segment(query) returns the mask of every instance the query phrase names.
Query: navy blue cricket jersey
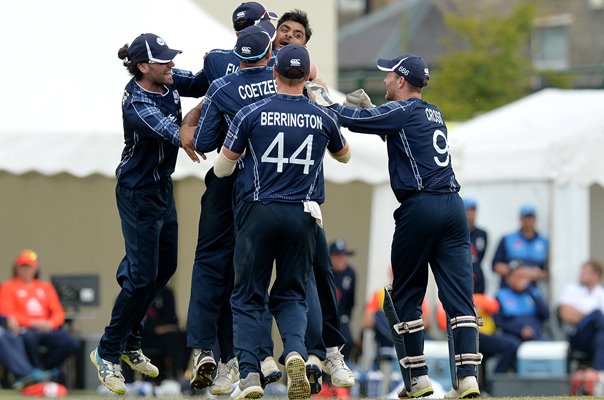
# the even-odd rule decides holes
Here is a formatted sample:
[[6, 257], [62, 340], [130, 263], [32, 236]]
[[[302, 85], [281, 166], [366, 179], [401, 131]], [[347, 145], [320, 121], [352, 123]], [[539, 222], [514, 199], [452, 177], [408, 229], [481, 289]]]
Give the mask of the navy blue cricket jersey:
[[[224, 76], [239, 71], [240, 60], [232, 50], [222, 49], [212, 49], [204, 58], [204, 65], [203, 69], [200, 73], [202, 74], [205, 87], [202, 94], [205, 94], [211, 84], [214, 80]], [[274, 63], [276, 52], [273, 52], [268, 66], [272, 66]]]
[[240, 154], [247, 151], [243, 159], [244, 167], [239, 173], [239, 179], [242, 184], [242, 198], [244, 202], [260, 201], [264, 204], [276, 201], [285, 202], [315, 201], [320, 204], [324, 201], [324, 181], [322, 163], [326, 147], [332, 154], [342, 150], [346, 142], [340, 131], [335, 114], [327, 109], [313, 104], [303, 95], [277, 94], [245, 107], [237, 113], [230, 127], [224, 146], [234, 152]]
[[121, 161], [116, 170], [116, 176], [119, 184], [131, 188], [141, 187], [153, 183], [166, 181], [174, 171], [178, 150], [180, 145], [179, 132], [182, 119], [181, 102], [180, 96], [195, 96], [199, 89], [199, 75], [194, 75], [188, 71], [173, 69], [172, 73], [174, 84], [169, 86], [165, 85], [166, 93], [150, 92], [140, 87], [133, 77], [126, 86], [122, 100], [122, 109], [125, 146], [122, 153]]
[[435, 106], [415, 97], [407, 100], [391, 101], [378, 107], [369, 109], [360, 109], [336, 104], [330, 107], [338, 116], [339, 122], [352, 131], [386, 136], [389, 161], [389, 172], [392, 190], [400, 203], [410, 194], [420, 191], [439, 193], [459, 192], [460, 188], [454, 174], [448, 149], [447, 129], [441, 111]]
[[200, 118], [195, 132], [194, 139], [196, 149], [201, 152], [207, 153], [220, 148], [223, 143], [230, 125], [236, 113], [246, 106], [276, 93], [276, 83], [273, 77], [273, 69], [269, 67], [257, 67], [245, 68], [236, 72], [214, 80], [203, 100]]

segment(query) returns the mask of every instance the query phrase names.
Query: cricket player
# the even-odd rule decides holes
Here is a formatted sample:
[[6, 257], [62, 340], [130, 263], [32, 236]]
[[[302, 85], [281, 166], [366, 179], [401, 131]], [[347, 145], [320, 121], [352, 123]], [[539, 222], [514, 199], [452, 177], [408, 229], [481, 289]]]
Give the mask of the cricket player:
[[271, 334], [264, 325], [258, 325], [267, 305], [265, 294], [269, 288], [273, 265], [276, 261], [276, 279], [270, 291], [268, 307], [275, 318], [284, 344], [284, 351], [279, 360], [285, 364], [288, 377], [288, 397], [292, 399], [309, 398], [311, 393], [305, 365], [307, 355], [304, 338], [307, 323], [305, 296], [307, 280], [316, 247], [317, 229], [322, 220], [319, 204], [324, 201], [324, 183], [322, 169], [322, 161], [326, 148], [340, 162], [348, 162], [349, 150], [332, 113], [311, 103], [302, 93], [310, 71], [310, 58], [305, 48], [297, 45], [288, 45], [278, 52], [274, 72], [279, 94], [249, 105], [238, 112], [230, 127], [227, 138], [214, 166], [216, 176], [229, 176], [235, 171], [236, 163], [244, 152], [243, 167], [239, 172], [240, 192], [237, 197], [242, 203], [235, 207], [236, 242], [235, 247], [235, 284], [231, 302], [233, 310], [235, 348], [240, 368], [240, 379], [237, 398], [256, 398], [262, 396], [261, 376], [258, 337]]
[[97, 347], [90, 355], [91, 362], [97, 367], [99, 381], [111, 391], [121, 394], [125, 393], [126, 388], [120, 365], [122, 359], [133, 369], [147, 376], [156, 377], [159, 373], [158, 368], [142, 353], [141, 346], [142, 321], [157, 292], [165, 285], [176, 270], [178, 247], [178, 227], [171, 175], [174, 171], [180, 142], [179, 131], [182, 116], [180, 96], [196, 96], [200, 89], [200, 77], [188, 71], [174, 69], [173, 58], [182, 51], [169, 48], [162, 38], [152, 33], [144, 33], [119, 50], [118, 56], [133, 77], [126, 86], [122, 99], [122, 110], [125, 146], [116, 173], [117, 180], [116, 197], [125, 244], [126, 254], [118, 267], [116, 278], [121, 288], [114, 305], [110, 321]]
[[423, 348], [424, 337], [421, 307], [428, 281], [428, 267], [432, 269], [438, 288], [438, 295], [451, 322], [457, 378], [446, 397], [461, 398], [477, 397], [480, 393], [476, 377], [482, 357], [478, 352], [478, 323], [472, 301], [473, 285], [469, 230], [463, 201], [459, 195], [460, 186], [455, 177], [448, 148], [447, 128], [441, 112], [436, 106], [422, 100], [422, 91], [429, 81], [429, 68], [421, 57], [411, 54], [407, 54], [391, 59], [379, 59], [376, 66], [386, 73], [385, 82], [387, 103], [375, 108], [360, 109], [335, 104], [323, 87], [314, 85], [316, 90], [310, 89], [312, 97], [335, 112], [341, 124], [353, 131], [385, 136], [387, 144], [391, 187], [401, 206], [394, 212], [395, 224], [391, 255], [394, 276], [392, 298], [401, 323], [395, 326], [398, 335], [402, 335], [407, 354], [400, 363], [411, 372], [411, 391], [399, 394], [414, 397], [426, 396], [433, 393]]

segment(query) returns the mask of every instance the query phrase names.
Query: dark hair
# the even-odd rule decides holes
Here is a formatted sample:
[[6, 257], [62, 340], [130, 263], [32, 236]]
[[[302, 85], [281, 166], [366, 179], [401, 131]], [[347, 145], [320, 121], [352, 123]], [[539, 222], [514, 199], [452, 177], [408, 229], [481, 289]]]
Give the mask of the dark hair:
[[123, 64], [131, 75], [133, 75], [136, 80], [140, 80], [143, 76], [143, 73], [139, 70], [138, 65], [141, 62], [132, 62], [128, 57], [128, 51], [130, 45], [126, 44], [118, 50], [118, 58], [123, 59]]
[[295, 9], [291, 11], [284, 13], [278, 21], [277, 28], [283, 23], [287, 21], [293, 21], [299, 23], [304, 26], [306, 39], [305, 44], [309, 41], [312, 35], [312, 30], [310, 27], [309, 20], [306, 12], [298, 9]]

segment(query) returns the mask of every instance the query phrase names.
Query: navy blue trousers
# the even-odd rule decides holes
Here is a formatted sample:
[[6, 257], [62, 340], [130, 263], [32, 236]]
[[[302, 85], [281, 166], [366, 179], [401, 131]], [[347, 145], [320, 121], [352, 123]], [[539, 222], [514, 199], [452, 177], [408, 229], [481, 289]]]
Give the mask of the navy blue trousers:
[[20, 335], [14, 335], [8, 331], [1, 327], [0, 328], [0, 365], [4, 366], [9, 371], [14, 375], [17, 380], [33, 373], [33, 367], [29, 360], [27, 353], [24, 346], [23, 337]]
[[599, 371], [604, 371], [604, 316], [601, 311], [596, 310], [584, 317], [582, 321], [578, 324], [576, 333], [570, 338], [570, 346], [574, 349], [593, 353], [593, 368]]
[[166, 182], [135, 189], [126, 188], [118, 184], [116, 188], [116, 198], [125, 244], [126, 254], [118, 267], [116, 278], [121, 289], [115, 301], [110, 321], [99, 343], [98, 352], [102, 358], [113, 363], [118, 363], [123, 351], [140, 349], [142, 344], [142, 321], [159, 288], [163, 288], [177, 269], [178, 229], [177, 216], [173, 194], [172, 180]]
[[262, 323], [267, 306], [265, 297], [269, 287], [274, 262], [276, 266], [276, 277], [269, 294], [268, 308], [276, 320], [285, 350], [279, 359], [283, 364], [285, 355], [292, 351], [299, 352], [306, 360], [307, 356], [304, 340], [307, 324], [306, 286], [316, 247], [317, 226], [313, 217], [303, 211], [302, 203], [283, 203], [275, 202], [264, 205], [257, 202], [242, 204], [236, 219], [237, 233], [234, 262], [235, 268], [235, 278], [233, 294], [231, 300], [233, 314], [235, 351], [239, 362], [240, 377], [244, 378], [251, 372], [260, 372], [260, 338], [272, 334]]
[[233, 223], [233, 189], [237, 174], [217, 179], [212, 168], [206, 175], [205, 180], [206, 189], [201, 199], [201, 210], [198, 228], [198, 238], [193, 269], [187, 323], [187, 344], [188, 348], [211, 349], [217, 348], [221, 360], [225, 362], [234, 357], [233, 342], [233, 323], [230, 299], [233, 288], [233, 261], [235, 238]]
[[325, 359], [325, 347], [341, 346], [347, 342], [341, 332], [340, 325], [340, 319], [337, 307], [335, 281], [324, 228], [318, 228], [315, 255], [311, 272], [308, 281], [306, 300], [309, 308], [307, 329], [305, 340], [308, 353], [317, 355], [321, 359]]
[[[59, 367], [60, 363], [77, 350], [80, 346], [80, 342], [66, 330], [62, 329], [58, 329], [48, 332], [43, 332], [32, 329], [26, 329], [22, 334], [24, 344], [30, 361], [33, 367], [43, 370], [48, 370]], [[48, 349], [43, 358], [39, 350], [40, 345], [44, 346]]]
[[[438, 289], [438, 295], [448, 316], [475, 316], [472, 299], [473, 283], [469, 232], [463, 200], [457, 193], [438, 194], [421, 192], [406, 199], [394, 213], [395, 229], [391, 252], [394, 279], [392, 296], [395, 307], [401, 321], [410, 321], [420, 319], [422, 314], [422, 305], [428, 281], [429, 264], [433, 272]], [[460, 328], [453, 330], [455, 353], [477, 353], [477, 329]], [[423, 354], [424, 333], [420, 332], [404, 335], [405, 344], [409, 357]], [[477, 376], [477, 368], [473, 365], [463, 365], [457, 368], [459, 378], [467, 376]], [[428, 367], [410, 370], [413, 376], [427, 374]]]

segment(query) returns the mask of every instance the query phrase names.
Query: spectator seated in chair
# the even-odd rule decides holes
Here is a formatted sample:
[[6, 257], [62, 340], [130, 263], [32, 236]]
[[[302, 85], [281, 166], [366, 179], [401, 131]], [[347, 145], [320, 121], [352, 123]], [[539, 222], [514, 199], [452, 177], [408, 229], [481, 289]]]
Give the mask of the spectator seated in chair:
[[19, 327], [17, 321], [13, 318], [0, 315], [0, 366], [10, 373], [14, 379], [12, 383], [13, 388], [20, 389], [24, 387], [35, 383], [48, 381], [52, 377], [49, 372], [34, 368], [29, 361], [24, 345], [23, 339], [19, 334]]
[[593, 260], [584, 263], [581, 269], [578, 283], [569, 284], [563, 291], [558, 304], [558, 315], [569, 340], [569, 362], [578, 361], [581, 367], [589, 366], [604, 374], [604, 289], [601, 283], [604, 268], [601, 263]]
[[[37, 279], [39, 275], [37, 254], [30, 250], [25, 250], [18, 255], [13, 264], [13, 277], [4, 282], [0, 288], [0, 312], [5, 315], [16, 320], [30, 361], [33, 367], [42, 370], [58, 369], [62, 362], [79, 348], [80, 342], [65, 329], [61, 329], [66, 319], [64, 310], [59, 300], [57, 293], [51, 283]], [[39, 350], [45, 348], [44, 354]]]
[[549, 317], [549, 308], [542, 296], [538, 287], [532, 284], [531, 272], [526, 268], [520, 267], [511, 269], [505, 278], [506, 286], [500, 288], [496, 296], [500, 306], [500, 310], [494, 317], [495, 324], [504, 333], [514, 336], [522, 341], [533, 340], [548, 340], [544, 332], [545, 328], [544, 324]]

